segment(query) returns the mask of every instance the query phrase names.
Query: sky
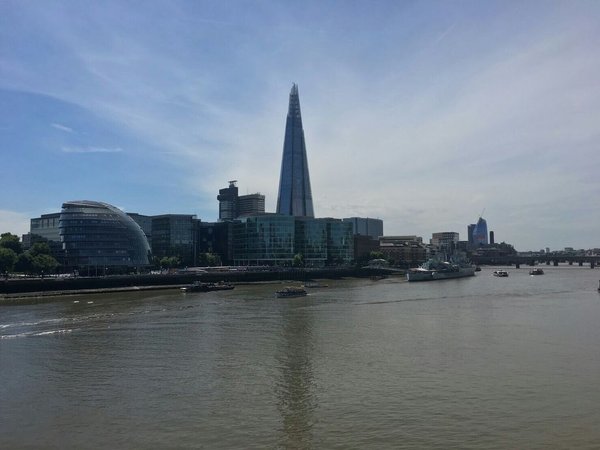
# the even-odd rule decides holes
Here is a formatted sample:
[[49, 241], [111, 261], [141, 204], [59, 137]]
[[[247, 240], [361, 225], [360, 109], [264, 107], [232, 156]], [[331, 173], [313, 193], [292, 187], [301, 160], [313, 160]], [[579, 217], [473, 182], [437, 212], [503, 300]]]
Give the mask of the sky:
[[3, 0], [0, 6], [0, 231], [21, 234], [29, 231], [29, 218], [58, 211], [64, 201], [85, 199], [107, 202], [127, 211], [143, 214], [195, 214], [205, 222], [218, 219], [217, 191], [236, 179], [241, 194], [260, 192], [266, 196], [266, 211], [275, 211], [288, 98], [292, 83], [298, 83], [316, 217], [374, 217], [383, 219], [385, 235], [420, 235], [427, 241], [435, 231], [457, 231], [465, 241], [467, 226], [483, 215], [498, 242], [505, 241], [522, 250], [600, 247], [600, 2], [596, 1], [252, 1], [79, 1]]

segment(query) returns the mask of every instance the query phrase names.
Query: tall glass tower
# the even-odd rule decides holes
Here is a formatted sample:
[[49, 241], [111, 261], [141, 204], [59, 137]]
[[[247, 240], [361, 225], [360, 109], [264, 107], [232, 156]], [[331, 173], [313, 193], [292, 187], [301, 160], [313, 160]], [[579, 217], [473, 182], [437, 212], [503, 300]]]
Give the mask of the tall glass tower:
[[486, 220], [481, 217], [479, 217], [478, 221], [473, 231], [473, 243], [477, 245], [481, 244], [488, 245], [488, 233], [487, 224]]
[[297, 85], [293, 84], [289, 99], [289, 107], [286, 124], [279, 188], [277, 204], [277, 214], [296, 216], [314, 217], [312, 197], [306, 151], [304, 133], [302, 123], [299, 98]]

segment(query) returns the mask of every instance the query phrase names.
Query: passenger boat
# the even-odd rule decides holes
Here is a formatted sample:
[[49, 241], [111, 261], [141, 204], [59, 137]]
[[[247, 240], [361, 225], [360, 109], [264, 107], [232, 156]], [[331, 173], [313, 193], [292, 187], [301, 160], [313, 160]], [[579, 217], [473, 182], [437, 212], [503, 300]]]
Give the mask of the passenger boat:
[[307, 292], [304, 288], [300, 287], [286, 287], [276, 292], [278, 298], [282, 298], [297, 297], [306, 296]]
[[493, 273], [494, 276], [499, 277], [508, 277], [509, 275], [507, 271], [502, 269], [498, 269], [500, 270], [495, 270]]
[[529, 271], [529, 275], [543, 275], [544, 273], [543, 269], [539, 268], [534, 268]]
[[223, 282], [212, 283], [208, 283], [197, 281], [187, 286], [182, 287], [179, 289], [183, 292], [205, 292], [214, 291], [229, 290], [233, 290], [235, 286], [231, 284]]
[[422, 265], [420, 267], [408, 270], [406, 274], [408, 281], [428, 281], [466, 277], [475, 275], [475, 267], [469, 263], [463, 258], [457, 256], [449, 261], [442, 261], [435, 259], [430, 259]]

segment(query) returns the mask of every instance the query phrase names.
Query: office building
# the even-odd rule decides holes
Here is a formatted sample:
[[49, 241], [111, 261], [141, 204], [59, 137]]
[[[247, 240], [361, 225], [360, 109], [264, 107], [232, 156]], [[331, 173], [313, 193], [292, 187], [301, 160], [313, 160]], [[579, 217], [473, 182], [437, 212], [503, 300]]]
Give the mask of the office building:
[[469, 224], [468, 226], [467, 233], [467, 237], [468, 237], [467, 241], [469, 245], [473, 245], [474, 243], [473, 233], [475, 229], [476, 225], [477, 224]]
[[184, 266], [192, 266], [195, 262], [197, 227], [198, 220], [195, 215], [175, 214], [163, 214], [165, 215], [152, 216], [152, 237], [151, 242], [153, 255], [158, 258], [169, 257], [178, 257]]
[[239, 217], [253, 215], [258, 215], [265, 212], [265, 196], [258, 193], [249, 194], [240, 196], [236, 184], [238, 180], [231, 180], [227, 188], [220, 189], [217, 198], [219, 202], [219, 222], [231, 221]]
[[257, 215], [261, 214], [265, 212], [265, 196], [258, 193], [244, 195], [238, 197], [237, 202], [237, 211], [236, 218], [246, 216], [253, 215]]
[[233, 263], [233, 258], [232, 233], [233, 223], [229, 221], [227, 222], [218, 222], [214, 223], [198, 221], [197, 226], [196, 252], [197, 258], [193, 265], [202, 264], [202, 253], [210, 253], [218, 256], [223, 265], [229, 265]]
[[476, 223], [472, 233], [473, 243], [475, 246], [484, 245], [488, 245], [488, 233], [487, 224], [486, 220], [480, 217]]
[[34, 218], [30, 219], [30, 233], [41, 237], [48, 241], [60, 242], [60, 231], [59, 227], [60, 213], [45, 214], [38, 218]]
[[236, 186], [237, 180], [229, 181], [229, 187], [219, 190], [219, 194], [217, 198], [219, 202], [219, 221], [229, 221], [234, 219], [237, 217], [237, 213], [238, 187]]
[[455, 249], [459, 241], [459, 232], [438, 232], [432, 234], [432, 238], [429, 243], [436, 248], [442, 248], [442, 247], [450, 249], [450, 248]]
[[125, 213], [130, 217], [140, 226], [145, 235], [149, 242], [151, 242], [152, 230], [152, 216], [148, 216], [135, 213]]
[[140, 268], [149, 264], [151, 255], [150, 246], [142, 230], [137, 223], [122, 211], [111, 205], [104, 203], [84, 200], [67, 202], [62, 205], [59, 221], [59, 232], [65, 255], [65, 265], [81, 270], [87, 267], [88, 273], [93, 266], [98, 273], [98, 268], [105, 272], [107, 268], [112, 270], [116, 268], [124, 270], [135, 268]]
[[302, 255], [305, 266], [323, 266], [327, 262], [328, 254], [327, 224], [325, 220], [310, 218], [304, 218], [298, 217], [295, 221], [295, 253]]
[[276, 213], [284, 215], [314, 217], [313, 205], [304, 133], [302, 123], [298, 90], [297, 84], [293, 84], [289, 98], [289, 106], [286, 124], [280, 178]]
[[369, 218], [353, 217], [341, 219], [345, 222], [349, 222], [352, 223], [353, 229], [353, 234], [356, 235], [369, 236], [377, 240], [381, 236], [383, 236], [383, 221], [380, 219]]
[[295, 254], [294, 244], [295, 240], [295, 226], [294, 217], [276, 214], [267, 214], [263, 215], [243, 217], [233, 223], [233, 257], [236, 265], [291, 265]]
[[298, 217], [276, 214], [263, 214], [263, 215], [243, 217], [233, 222], [232, 226], [233, 234], [233, 257], [235, 265], [279, 265], [288, 266], [293, 265], [294, 255], [301, 255], [304, 265], [316, 267], [328, 264], [332, 265], [349, 264], [354, 258], [352, 227], [350, 223], [344, 222], [340, 219]]

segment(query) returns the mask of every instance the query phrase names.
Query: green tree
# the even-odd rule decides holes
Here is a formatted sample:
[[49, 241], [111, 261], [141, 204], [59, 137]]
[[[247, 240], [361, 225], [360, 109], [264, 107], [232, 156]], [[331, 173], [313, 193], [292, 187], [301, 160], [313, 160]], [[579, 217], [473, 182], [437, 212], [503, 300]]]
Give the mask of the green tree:
[[0, 247], [0, 272], [12, 271], [15, 264], [17, 260], [17, 255], [12, 249], [8, 248]]
[[51, 252], [50, 247], [47, 242], [35, 242], [29, 251], [30, 252], [32, 256], [45, 255], [50, 255]]
[[201, 266], [210, 266], [208, 267], [218, 266], [222, 264], [220, 256], [216, 254], [207, 252], [208, 253], [200, 253], [198, 256], [198, 264]]
[[385, 259], [384, 254], [380, 251], [371, 251], [369, 255], [369, 258], [372, 259]]
[[7, 248], [13, 250], [17, 255], [23, 252], [22, 246], [18, 236], [10, 233], [4, 233], [0, 235], [0, 247]]
[[294, 255], [292, 264], [293, 264], [294, 267], [302, 267], [304, 264], [303, 255], [302, 253], [298, 253]]
[[160, 263], [161, 267], [170, 268], [174, 268], [179, 266], [180, 265], [180, 261], [179, 257], [175, 256], [170, 256], [172, 257], [165, 257], [161, 258]]
[[14, 270], [18, 272], [27, 273], [32, 273], [34, 270], [33, 256], [28, 252], [19, 254], [14, 266]]
[[59, 265], [55, 258], [49, 255], [45, 254], [39, 254], [33, 257], [32, 264], [33, 272], [38, 274], [45, 273], [53, 273]]

